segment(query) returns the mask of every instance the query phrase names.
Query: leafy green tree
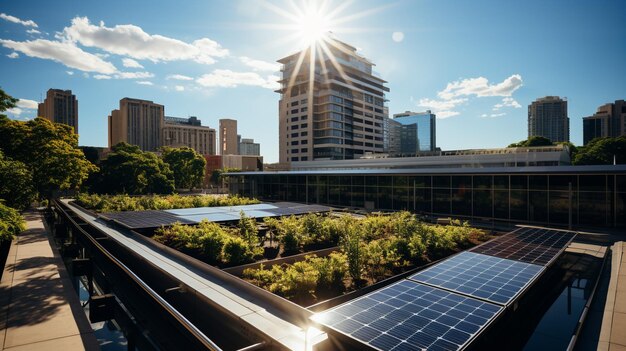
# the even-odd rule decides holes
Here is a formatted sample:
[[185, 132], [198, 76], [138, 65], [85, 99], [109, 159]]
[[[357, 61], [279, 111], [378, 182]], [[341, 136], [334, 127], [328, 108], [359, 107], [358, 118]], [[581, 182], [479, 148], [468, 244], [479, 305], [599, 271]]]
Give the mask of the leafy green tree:
[[0, 200], [0, 243], [4, 241], [10, 241], [14, 239], [15, 235], [26, 229], [24, 221], [22, 217], [17, 210], [7, 206]]
[[171, 194], [174, 190], [174, 185], [173, 174], [168, 165], [154, 153], [140, 151], [140, 147], [122, 142], [114, 145], [107, 158], [101, 161], [101, 166], [100, 179], [96, 188], [100, 193], [117, 193], [140, 194], [156, 193], [161, 194]]
[[238, 223], [239, 234], [249, 245], [253, 247], [258, 245], [259, 241], [257, 224], [255, 219], [245, 215], [244, 211], [240, 211], [240, 219]]
[[554, 145], [551, 140], [541, 136], [533, 136], [525, 140], [521, 141], [517, 143], [513, 143], [508, 146], [509, 148], [518, 147], [533, 147], [546, 146], [550, 146]]
[[614, 160], [618, 164], [626, 164], [626, 136], [621, 136], [617, 138], [598, 138], [594, 139], [589, 143], [579, 149], [572, 163], [575, 165], [594, 165], [613, 164]]
[[5, 157], [0, 149], [0, 199], [4, 200], [6, 205], [21, 210], [28, 208], [30, 204], [36, 197], [36, 193], [33, 184], [31, 172], [23, 162], [15, 161]]
[[8, 109], [16, 107], [16, 103], [18, 102], [18, 99], [14, 98], [11, 96], [5, 93], [5, 91], [0, 88], [0, 112], [6, 111]]
[[204, 179], [206, 162], [205, 158], [193, 149], [188, 147], [175, 148], [167, 147], [162, 148], [162, 159], [168, 164], [173, 173], [176, 188], [187, 188], [192, 189], [201, 185]]
[[33, 183], [38, 193], [40, 198], [50, 198], [59, 190], [75, 189], [87, 178], [90, 172], [96, 171], [97, 167], [87, 161], [83, 153], [78, 147], [78, 137], [74, 132], [72, 127], [62, 124], [54, 123], [42, 118], [37, 118], [26, 122], [10, 120], [4, 116], [0, 116], [0, 143], [0, 148], [6, 156], [14, 160], [23, 162], [31, 170]]

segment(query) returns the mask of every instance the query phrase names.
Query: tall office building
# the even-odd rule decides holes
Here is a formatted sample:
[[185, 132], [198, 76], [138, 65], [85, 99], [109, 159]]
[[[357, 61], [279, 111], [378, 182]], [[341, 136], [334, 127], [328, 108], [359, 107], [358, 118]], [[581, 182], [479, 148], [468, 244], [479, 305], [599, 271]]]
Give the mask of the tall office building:
[[281, 94], [279, 105], [279, 162], [306, 161], [325, 159], [349, 159], [358, 158], [365, 153], [384, 153], [384, 128], [385, 118], [388, 114], [385, 104], [385, 93], [390, 90], [383, 85], [387, 82], [373, 75], [372, 70], [373, 63], [356, 53], [356, 48], [332, 38], [327, 38], [325, 43], [314, 45], [300, 52], [278, 60], [282, 65], [281, 87], [277, 92]]
[[120, 106], [119, 110], [113, 110], [108, 118], [109, 134], [109, 148], [114, 145], [120, 142], [125, 142], [139, 146], [142, 151], [157, 151], [162, 144], [162, 128], [164, 124], [164, 105], [155, 104], [151, 101], [128, 98], [124, 98], [120, 100]]
[[409, 155], [421, 152], [436, 151], [436, 115], [428, 110], [424, 112], [414, 112], [408, 111], [393, 115], [393, 120], [400, 124], [400, 153]]
[[239, 154], [242, 155], [256, 156], [260, 156], [260, 144], [258, 143], [254, 143], [254, 139], [243, 138], [239, 144]]
[[386, 116], [384, 123], [384, 147], [385, 153], [391, 155], [395, 155], [400, 153], [401, 149], [401, 124], [393, 119]]
[[598, 107], [597, 112], [591, 116], [583, 118], [583, 141], [585, 145], [595, 138], [602, 137], [617, 137], [626, 135], [626, 104], [624, 100], [617, 100], [613, 103], [608, 103]]
[[49, 120], [53, 122], [66, 124], [74, 128], [74, 132], [78, 134], [78, 101], [75, 95], [73, 95], [71, 90], [49, 89], [47, 92], [46, 97], [43, 103], [39, 103], [38, 108], [38, 116]]
[[181, 147], [185, 146], [193, 149], [197, 152], [203, 155], [216, 155], [216, 133], [215, 129], [200, 125], [201, 121], [194, 116], [188, 118], [184, 118], [165, 116], [162, 131], [162, 146]]
[[528, 108], [528, 137], [537, 136], [541, 136], [551, 140], [553, 142], [569, 142], [569, 119], [567, 109], [567, 101], [557, 96], [546, 96], [531, 103]]
[[238, 146], [237, 121], [233, 119], [219, 119], [219, 145], [220, 155], [238, 155]]

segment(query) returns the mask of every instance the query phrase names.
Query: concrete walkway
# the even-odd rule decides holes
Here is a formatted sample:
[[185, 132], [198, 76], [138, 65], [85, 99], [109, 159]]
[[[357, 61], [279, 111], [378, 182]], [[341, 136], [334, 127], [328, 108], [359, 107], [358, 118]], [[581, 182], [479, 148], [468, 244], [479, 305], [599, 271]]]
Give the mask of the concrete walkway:
[[12, 243], [0, 284], [0, 350], [14, 351], [33, 350], [99, 350], [98, 344], [86, 316], [81, 307], [62, 260], [43, 224], [41, 216], [38, 212], [26, 212], [25, 216], [28, 229], [19, 235]]
[[600, 335], [598, 346], [598, 350], [606, 350], [611, 351], [626, 350], [626, 242], [617, 242], [612, 246], [611, 273]]

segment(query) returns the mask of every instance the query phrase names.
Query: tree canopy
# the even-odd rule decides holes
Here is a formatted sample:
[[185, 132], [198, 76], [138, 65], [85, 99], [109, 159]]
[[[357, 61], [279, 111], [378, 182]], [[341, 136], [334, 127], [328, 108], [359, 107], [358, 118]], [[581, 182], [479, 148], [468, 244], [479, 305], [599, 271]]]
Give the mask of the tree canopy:
[[528, 140], [523, 140], [517, 143], [513, 143], [508, 146], [509, 148], [518, 147], [533, 147], [546, 146], [550, 146], [554, 145], [551, 140], [541, 136], [533, 136], [526, 139]]
[[4, 200], [5, 204], [10, 207], [22, 210], [26, 209], [36, 197], [36, 190], [34, 190], [31, 172], [23, 162], [15, 161], [5, 157], [0, 149], [0, 199]]
[[572, 163], [575, 165], [600, 165], [613, 164], [614, 160], [618, 164], [626, 164], [626, 136], [621, 136], [617, 138], [596, 138], [583, 147], [578, 148], [578, 151], [574, 158]]
[[113, 146], [111, 151], [105, 159], [101, 161], [101, 169], [98, 183], [96, 188], [99, 192], [104, 193], [146, 194], [151, 193], [168, 194], [174, 192], [174, 179], [173, 174], [168, 164], [161, 159], [154, 153], [141, 151], [139, 147], [122, 142]]
[[18, 99], [14, 98], [11, 96], [5, 93], [5, 91], [0, 88], [0, 112], [6, 111], [8, 109], [16, 107], [16, 103], [18, 102]]
[[198, 153], [193, 149], [188, 147], [175, 148], [167, 147], [162, 148], [162, 158], [169, 166], [172, 171], [176, 188], [187, 188], [192, 189], [201, 185], [204, 179], [206, 162], [203, 156]]

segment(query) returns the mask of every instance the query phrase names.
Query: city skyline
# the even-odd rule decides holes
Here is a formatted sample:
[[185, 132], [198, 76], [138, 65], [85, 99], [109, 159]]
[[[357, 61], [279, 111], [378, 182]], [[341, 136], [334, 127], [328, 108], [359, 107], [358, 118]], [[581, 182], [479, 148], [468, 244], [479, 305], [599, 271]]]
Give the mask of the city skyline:
[[[109, 4], [74, 3], [63, 6], [16, 3], [0, 5], [0, 86], [11, 95], [24, 100], [10, 116], [19, 119], [32, 118], [37, 113], [36, 104], [49, 88], [71, 89], [80, 102], [80, 145], [106, 146], [107, 115], [122, 97], [146, 99], [165, 106], [165, 115], [196, 116], [207, 126], [217, 129], [219, 118], [238, 119], [240, 134], [259, 141], [267, 162], [278, 162], [278, 96], [273, 91], [279, 76], [277, 59], [301, 50], [302, 43], [288, 33], [290, 20], [283, 12], [295, 12], [288, 2], [238, 2], [229, 3], [195, 3], [184, 8], [163, 2], [149, 8], [139, 3], [125, 4], [124, 13]], [[358, 48], [359, 52], [377, 65], [374, 69], [388, 84], [389, 113], [431, 110], [437, 115], [437, 143], [443, 150], [502, 147], [527, 137], [527, 106], [536, 99], [548, 95], [567, 96], [572, 143], [582, 146], [582, 118], [593, 114], [600, 105], [624, 98], [626, 82], [614, 78], [626, 76], [626, 50], [620, 45], [626, 33], [623, 3], [614, 1], [562, 3], [558, 2], [513, 4], [485, 1], [480, 4], [413, 2], [402, 1], [391, 3], [362, 1], [350, 3], [328, 2], [329, 13], [337, 9], [339, 24], [327, 26], [339, 39]], [[603, 26], [585, 26], [586, 18], [604, 18]], [[597, 55], [612, 44], [611, 55]], [[144, 46], [132, 47], [140, 39], [148, 41]], [[168, 18], [164, 23], [154, 19]]]

